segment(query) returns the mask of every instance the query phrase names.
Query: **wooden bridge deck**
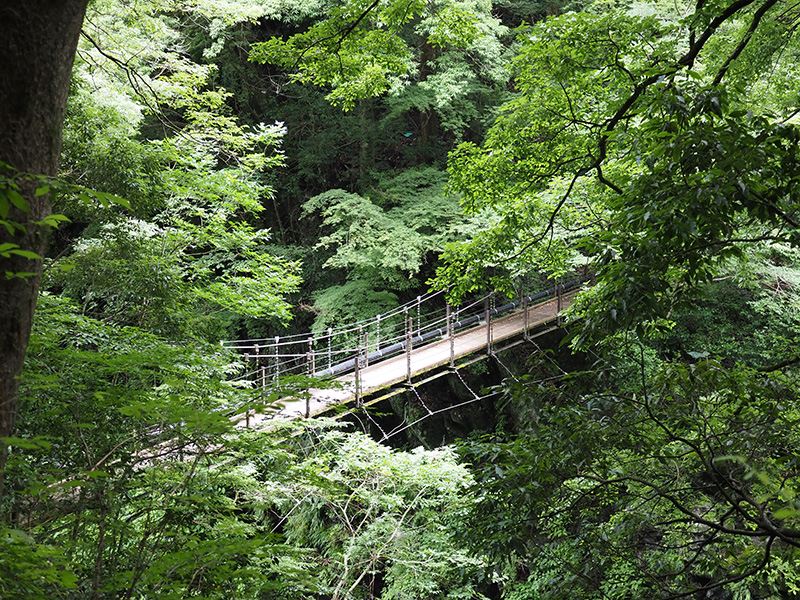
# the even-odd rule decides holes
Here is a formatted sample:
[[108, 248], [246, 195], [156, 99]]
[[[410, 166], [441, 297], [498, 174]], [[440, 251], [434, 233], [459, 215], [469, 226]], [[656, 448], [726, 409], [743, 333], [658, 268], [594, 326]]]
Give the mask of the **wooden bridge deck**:
[[[310, 390], [311, 395], [309, 399], [285, 401], [280, 412], [266, 416], [256, 415], [250, 418], [249, 423], [256, 424], [278, 419], [292, 419], [308, 415], [313, 416], [330, 410], [332, 406], [352, 403], [356, 398], [356, 381], [354, 372], [334, 379], [341, 385], [341, 389]], [[364, 398], [406, 381], [409, 373], [407, 355], [403, 353], [359, 369], [360, 397]], [[411, 378], [449, 364], [451, 357], [451, 341], [447, 336], [438, 341], [411, 350]], [[452, 343], [454, 359], [459, 359], [486, 349], [488, 338], [486, 323], [482, 322], [475, 327], [455, 335]], [[493, 346], [524, 332], [526, 322], [523, 310], [491, 320], [491, 338]], [[559, 299], [554, 299], [529, 307], [527, 325], [529, 330], [556, 321], [559, 309]], [[561, 310], [570, 306], [572, 293], [560, 298]]]

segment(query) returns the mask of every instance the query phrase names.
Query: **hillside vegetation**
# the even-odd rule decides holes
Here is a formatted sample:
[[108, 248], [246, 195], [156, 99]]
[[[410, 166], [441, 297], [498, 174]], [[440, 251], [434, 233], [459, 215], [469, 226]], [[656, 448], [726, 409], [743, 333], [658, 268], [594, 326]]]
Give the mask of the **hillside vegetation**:
[[[72, 73], [58, 177], [19, 172], [0, 162], [0, 225], [16, 236], [31, 196], [52, 198], [49, 238], [31, 336], [0, 485], [0, 598], [10, 600], [184, 599], [291, 600], [626, 600], [681, 598], [784, 599], [800, 595], [800, 353], [800, 99], [799, 7], [781, 0], [675, 2], [490, 0], [94, 0], [88, 7]], [[377, 442], [362, 417], [299, 420], [266, 430], [242, 428], [230, 417], [250, 408], [266, 414], [315, 383], [298, 376], [261, 389], [244, 377], [247, 361], [218, 342], [315, 331], [375, 316], [434, 288], [456, 303], [489, 290], [513, 298], [524, 284], [560, 280], [580, 270], [593, 276], [569, 310], [561, 335], [464, 372], [482, 402], [451, 411], [449, 424], [426, 418], [413, 397], [377, 406], [375, 418], [406, 419], [403, 435]], [[423, 390], [437, 410], [460, 402], [457, 386], [440, 382]], [[0, 261], [38, 258], [16, 244], [0, 243]], [[3, 267], [5, 286], [35, 275]]]

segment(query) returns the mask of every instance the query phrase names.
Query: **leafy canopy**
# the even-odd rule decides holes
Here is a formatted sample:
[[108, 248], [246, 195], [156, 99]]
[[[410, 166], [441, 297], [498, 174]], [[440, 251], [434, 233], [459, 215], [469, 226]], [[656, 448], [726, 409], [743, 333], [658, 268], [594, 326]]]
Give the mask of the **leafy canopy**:
[[[291, 316], [286, 296], [299, 288], [298, 264], [269, 252], [270, 231], [259, 229], [258, 216], [274, 192], [268, 181], [270, 171], [284, 164], [280, 146], [285, 129], [279, 124], [243, 125], [229, 107], [231, 94], [217, 84], [217, 65], [191, 61], [184, 50], [194, 34], [192, 27], [181, 28], [181, 19], [190, 17], [170, 2], [131, 6], [106, 1], [93, 5], [81, 45], [69, 102], [62, 165], [65, 179], [91, 187], [99, 187], [127, 197], [131, 203], [128, 213], [103, 209], [95, 203], [77, 205], [65, 196], [56, 205], [75, 222], [79, 235], [69, 240], [48, 278], [48, 286], [82, 302], [86, 313], [127, 325], [140, 326], [177, 339], [198, 336], [216, 340], [230, 336], [226, 329], [244, 316], [287, 322]], [[263, 15], [266, 8], [240, 2], [227, 13], [222, 6], [208, 4], [193, 14], [193, 28], [205, 24], [222, 39], [226, 38], [221, 26], [233, 27]]]
[[423, 45], [441, 49], [456, 48], [478, 50], [498, 33], [498, 22], [491, 17], [491, 3], [484, 0], [444, 0], [433, 2], [418, 0], [346, 0], [326, 8], [324, 15], [306, 30], [283, 39], [276, 37], [254, 45], [250, 57], [253, 61], [275, 64], [294, 72], [295, 81], [333, 88], [327, 97], [329, 101], [347, 110], [352, 109], [356, 101], [385, 93], [415, 70]]
[[[452, 187], [464, 194], [464, 205], [471, 212], [493, 207], [499, 215], [492, 227], [465, 246], [451, 249], [451, 266], [442, 268], [438, 284], [463, 292], [484, 266], [497, 266], [495, 285], [510, 287], [512, 279], [527, 267], [562, 273], [584, 257], [595, 267], [599, 282], [579, 306], [586, 318], [583, 335], [667, 317], [676, 300], [742, 255], [739, 247], [745, 242], [776, 239], [798, 244], [796, 205], [798, 129], [792, 118], [797, 100], [791, 89], [779, 97], [765, 85], [774, 69], [781, 73], [792, 60], [794, 20], [780, 1], [745, 1], [728, 4], [705, 4], [684, 18], [667, 20], [616, 13], [602, 15], [568, 14], [532, 27], [516, 61], [518, 97], [506, 106], [482, 147], [465, 143], [451, 156]], [[460, 277], [467, 265], [467, 279]]]

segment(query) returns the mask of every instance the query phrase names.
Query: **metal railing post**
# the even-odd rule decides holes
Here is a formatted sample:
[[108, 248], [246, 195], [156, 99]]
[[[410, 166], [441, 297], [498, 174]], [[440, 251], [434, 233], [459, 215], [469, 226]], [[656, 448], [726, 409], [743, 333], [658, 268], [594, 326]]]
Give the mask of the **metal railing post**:
[[260, 356], [260, 347], [257, 343], [254, 347], [254, 368], [256, 375], [255, 380], [256, 378], [256, 384], [258, 387], [259, 374], [261, 366]]
[[[308, 351], [309, 368], [310, 370], [309, 375], [313, 377], [315, 372], [315, 362], [314, 339], [313, 335], [308, 339], [309, 353]], [[305, 417], [306, 419], [310, 418], [310, 405], [311, 397], [310, 393], [306, 392], [305, 405]]]
[[[363, 326], [359, 325], [358, 327], [357, 342], [357, 361], [360, 362], [361, 360], [361, 346], [364, 336], [363, 332], [364, 330]], [[366, 347], [364, 352], [365, 356], [367, 352]]]
[[[413, 329], [413, 317], [409, 317], [405, 319], [406, 323], [406, 351], [407, 373], [407, 380], [410, 385], [412, 377], [411, 366], [411, 361]], [[406, 315], [408, 310], [403, 310]]]
[[332, 328], [328, 328], [327, 333], [328, 341], [327, 348], [328, 366], [329, 370], [332, 366]]
[[376, 317], [376, 351], [380, 349], [380, 334], [381, 316], [379, 313]]
[[280, 336], [275, 336], [274, 366], [273, 380], [276, 382], [280, 374], [279, 344]]
[[417, 330], [420, 335], [422, 331], [421, 312], [421, 296], [417, 295]]
[[[251, 394], [247, 394], [246, 413], [246, 427], [249, 428], [249, 415], [251, 403]], [[242, 356], [244, 357], [246, 369], [250, 369], [250, 359], [254, 357], [249, 354], [250, 353], [246, 353]], [[258, 369], [256, 362], [254, 371], [256, 384], [258, 379]]]
[[454, 365], [454, 325], [451, 311], [451, 307], [448, 301], [446, 305], [447, 334], [449, 339], [450, 365], [452, 368]]
[[[259, 388], [259, 379], [261, 379], [261, 394], [264, 395], [264, 389], [266, 385], [265, 381], [266, 375], [264, 366], [260, 364], [260, 346], [256, 344], [254, 347], [255, 355], [256, 388]], [[250, 428], [251, 397], [249, 394], [246, 409], [246, 428]]]
[[487, 342], [486, 341], [487, 350], [487, 354], [491, 355], [492, 353], [491, 347], [492, 341], [491, 318], [489, 306], [489, 296], [486, 297], [484, 304], [484, 316], [486, 324]]
[[528, 341], [529, 317], [529, 298], [526, 294], [523, 298], [523, 309], [524, 313], [523, 320], [523, 338]]
[[556, 284], [557, 309], [557, 313], [560, 313], [562, 308], [562, 285], [559, 280]]
[[360, 352], [361, 354], [360, 341], [361, 339], [359, 335], [354, 363], [355, 392], [356, 408], [361, 408], [361, 400], [360, 377]]

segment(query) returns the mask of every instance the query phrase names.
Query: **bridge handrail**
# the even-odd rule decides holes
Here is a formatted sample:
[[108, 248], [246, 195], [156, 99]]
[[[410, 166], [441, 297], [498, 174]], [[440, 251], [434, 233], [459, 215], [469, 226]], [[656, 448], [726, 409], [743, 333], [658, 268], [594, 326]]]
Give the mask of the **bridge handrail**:
[[[525, 302], [531, 303], [546, 298], [550, 298], [557, 292], [555, 287], [488, 310], [490, 318], [513, 310], [519, 307]], [[389, 346], [383, 347], [358, 359], [367, 363], [397, 355], [405, 351], [407, 341], [404, 339]], [[444, 328], [440, 327], [412, 337], [410, 341], [413, 348], [417, 348], [435, 339], [440, 339], [448, 335], [446, 324]], [[326, 377], [344, 374], [355, 369], [356, 356], [327, 369], [314, 373], [314, 377]], [[478, 323], [485, 317], [485, 311], [478, 313], [452, 323], [452, 331], [457, 331]], [[584, 279], [582, 278], [562, 285], [562, 290], [568, 291], [582, 283]], [[481, 303], [492, 294], [488, 294], [483, 298], [467, 306], [471, 308]]]
[[[273, 337], [223, 341], [221, 343], [225, 348], [233, 350], [245, 350], [258, 348], [263, 349], [289, 346], [294, 344], [305, 343], [310, 339], [320, 340], [351, 333], [358, 333], [360, 329], [373, 325], [378, 321], [385, 322], [395, 316], [399, 316], [405, 313], [408, 308], [418, 307], [442, 293], [442, 290], [437, 292], [420, 296], [416, 299], [380, 315], [335, 328], [331, 328], [318, 332], [312, 332]], [[458, 312], [464, 312], [484, 302], [492, 294], [486, 294], [470, 304], [458, 307]], [[443, 313], [445, 309], [441, 308], [426, 314], [427, 319], [438, 313]], [[396, 336], [400, 338], [405, 336]]]
[[[324, 337], [330, 334], [335, 335], [357, 332], [359, 328], [374, 322], [378, 316], [382, 320], [403, 314], [404, 309], [420, 306], [444, 293], [444, 289], [422, 295], [384, 313], [341, 326], [330, 328], [316, 333], [319, 337]], [[293, 343], [307, 339], [312, 333], [291, 334], [284, 336], [276, 336], [265, 338], [257, 338], [221, 341], [221, 344], [227, 348], [234, 349], [242, 349], [248, 347], [252, 347], [254, 343], [264, 343], [270, 346]], [[249, 344], [242, 345], [245, 341]]]
[[[440, 307], [424, 314], [425, 322], [420, 307], [443, 292], [423, 295], [386, 313], [337, 328], [330, 328], [321, 334], [313, 332], [289, 336], [222, 342], [230, 350], [245, 350], [245, 360], [254, 359], [256, 368], [234, 379], [234, 381], [254, 377], [264, 385], [268, 379], [275, 381], [281, 376], [288, 373], [318, 377], [329, 377], [344, 374], [355, 369], [357, 359], [360, 367], [406, 351], [409, 335], [412, 348], [416, 348], [474, 325], [486, 317], [487, 309], [489, 318], [515, 310], [524, 304], [531, 304], [555, 295], [559, 286], [562, 291], [569, 291], [589, 279], [582, 277], [496, 307], [488, 308], [492, 293], [488, 294], [467, 304], [453, 309]], [[371, 328], [375, 335], [374, 342], [369, 340]], [[392, 319], [402, 314], [403, 320]], [[416, 316], [408, 309], [417, 309]], [[327, 361], [327, 368], [319, 367]], [[357, 337], [353, 347], [353, 335]], [[413, 323], [409, 330], [409, 319]]]

